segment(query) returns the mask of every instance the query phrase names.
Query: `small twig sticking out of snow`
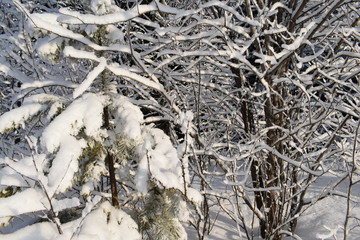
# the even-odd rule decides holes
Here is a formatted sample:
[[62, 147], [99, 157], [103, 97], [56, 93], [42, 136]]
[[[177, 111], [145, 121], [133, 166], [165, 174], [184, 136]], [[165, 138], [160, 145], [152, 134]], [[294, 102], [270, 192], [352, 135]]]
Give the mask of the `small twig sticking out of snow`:
[[58, 215], [56, 211], [55, 212], [54, 207], [51, 200], [53, 198], [49, 195], [48, 191], [48, 187], [46, 186], [47, 182], [45, 183], [41, 180], [45, 178], [41, 168], [40, 171], [38, 166], [37, 166], [33, 151], [34, 149], [34, 142], [33, 144], [29, 137], [26, 136], [25, 138], [32, 152], [31, 156], [33, 161], [34, 167], [39, 176], [39, 179], [35, 181], [40, 185], [42, 190], [45, 195], [50, 207], [50, 220], [55, 223], [56, 226], [59, 233], [59, 234], [63, 234], [63, 231], [60, 225], [62, 225], [61, 224], [57, 215]]
[[290, 236], [294, 239], [297, 240], [301, 240], [303, 239], [299, 236], [291, 232], [285, 230], [281, 230], [280, 232], [279, 230], [279, 234], [282, 234]]
[[81, 220], [76, 228], [75, 228], [71, 237], [70, 240], [74, 238], [76, 234], [78, 236], [80, 232], [82, 225], [86, 217], [87, 216], [89, 215], [96, 204], [99, 203], [102, 198], [102, 197], [98, 195], [96, 196], [86, 204], [85, 208], [82, 211], [82, 213]]
[[319, 238], [323, 240], [333, 237], [336, 239], [337, 239], [336, 235], [338, 230], [342, 228], [343, 227], [339, 225], [335, 226], [336, 227], [332, 229], [328, 227], [325, 224], [324, 227], [325, 228], [330, 231], [328, 232], [330, 233], [324, 234], [317, 234], [317, 236], [315, 237]]

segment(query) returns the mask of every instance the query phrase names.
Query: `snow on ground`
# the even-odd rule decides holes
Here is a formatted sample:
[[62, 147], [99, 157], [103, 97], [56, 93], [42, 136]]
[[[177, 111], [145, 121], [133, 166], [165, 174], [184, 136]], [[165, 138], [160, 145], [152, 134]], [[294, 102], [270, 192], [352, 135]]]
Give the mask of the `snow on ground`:
[[49, 222], [44, 222], [42, 223], [34, 224], [21, 229], [14, 234], [2, 235], [0, 233], [0, 239], [5, 240], [44, 240], [53, 239], [56, 235], [56, 227], [53, 223]]
[[[312, 207], [306, 210], [301, 218], [300, 218], [297, 229], [297, 234], [305, 240], [310, 239], [343, 239], [343, 229], [346, 212], [346, 199], [343, 197], [335, 196], [331, 196], [318, 202]], [[316, 195], [320, 194], [323, 187], [328, 185], [335, 181], [335, 177], [325, 176], [320, 179], [310, 191], [307, 197], [315, 197]], [[352, 194], [358, 202], [357, 204], [351, 203], [351, 215], [360, 218], [360, 183], [352, 188]], [[360, 221], [357, 222], [357, 227], [350, 231], [349, 239], [356, 240], [360, 238]], [[348, 185], [347, 181], [340, 185], [336, 190], [340, 193], [347, 193]], [[350, 227], [355, 227], [353, 221]], [[330, 233], [334, 232], [336, 238]]]
[[[345, 199], [338, 197], [334, 197], [332, 198], [328, 198], [316, 203], [314, 207], [308, 209], [303, 215], [300, 219], [297, 229], [297, 234], [303, 239], [335, 239], [330, 235], [331, 231], [338, 229], [336, 236], [337, 236], [337, 239], [343, 239], [342, 235], [343, 233], [342, 227], [344, 223], [346, 210], [346, 203]], [[359, 239], [354, 236], [359, 236], [360, 232], [358, 230], [356, 235], [351, 230], [350, 235], [350, 239]], [[357, 212], [359, 217], [359, 209]], [[324, 237], [328, 235], [328, 238]]]
[[[299, 220], [296, 234], [304, 240], [339, 239], [343, 239], [343, 228], [346, 210], [346, 199], [338, 196], [331, 196], [317, 202], [303, 213]], [[7, 239], [12, 240], [16, 239], [23, 240], [42, 239], [46, 240], [51, 239], [58, 233], [54, 224], [46, 222], [33, 225], [26, 227], [15, 234], [11, 234], [11, 232], [22, 227], [22, 222], [32, 223], [25, 219], [20, 219], [12, 223], [18, 225], [14, 228], [9, 226], [0, 228], [0, 239]], [[217, 207], [212, 207], [211, 218], [212, 229], [209, 235], [204, 239], [211, 240], [233, 240], [246, 239], [246, 237], [240, 238], [238, 232], [236, 225], [229, 218], [224, 212], [220, 211]], [[321, 194], [324, 187], [332, 185], [337, 178], [327, 175], [318, 180], [311, 188], [306, 198], [315, 199]], [[358, 240], [360, 235], [360, 222], [353, 221], [351, 224], [352, 227], [358, 226], [350, 231], [349, 240]], [[123, 213], [117, 213], [107, 204], [101, 206], [94, 216], [98, 213], [105, 212], [110, 212], [114, 214], [114, 219], [126, 217]], [[356, 204], [352, 204], [351, 215], [360, 219], [360, 203]], [[197, 235], [193, 227], [187, 226], [188, 240], [194, 240], [198, 239]], [[353, 188], [353, 195], [356, 201], [360, 199], [360, 183]], [[336, 188], [338, 193], [346, 193], [348, 182], [345, 181]], [[218, 179], [213, 183], [217, 185], [219, 191], [226, 192], [226, 186]], [[104, 225], [97, 223], [97, 227], [102, 227], [109, 230], [98, 232], [109, 232], [112, 227], [118, 228], [117, 224], [112, 224], [112, 226]], [[259, 229], [255, 228], [255, 235], [259, 235]], [[247, 219], [251, 219], [251, 214], [247, 213]], [[89, 226], [93, 225], [89, 219]], [[289, 237], [284, 239], [288, 240], [293, 239]], [[132, 229], [136, 227], [134, 222]], [[256, 240], [261, 238], [253, 238]], [[8, 235], [3, 235], [5, 233]]]
[[[296, 234], [303, 240], [308, 240], [343, 239], [343, 230], [346, 212], [346, 200], [344, 197], [334, 196], [330, 196], [320, 201], [319, 201], [305, 211], [299, 219], [297, 227]], [[204, 238], [208, 240], [232, 240], [247, 239], [246, 237], [240, 238], [239, 237], [236, 225], [225, 213], [220, 211], [218, 214], [218, 208], [212, 208], [211, 214], [212, 216], [212, 222], [216, 219], [213, 227], [209, 235]], [[306, 196], [306, 198], [316, 199], [316, 196], [322, 193], [324, 187], [331, 185], [337, 178], [330, 176], [323, 176], [321, 179], [317, 180]], [[360, 219], [360, 183], [353, 187], [352, 194], [359, 203], [357, 204], [352, 203], [351, 215]], [[350, 232], [348, 238], [350, 240], [356, 240], [360, 239], [360, 220], [356, 223], [354, 220], [350, 226], [354, 228]], [[188, 227], [187, 230], [189, 240], [193, 240], [198, 239], [196, 231], [192, 227]], [[335, 189], [340, 193], [347, 193], [348, 186], [348, 182], [344, 182]], [[259, 229], [256, 227], [254, 231], [255, 236], [259, 236]], [[284, 240], [291, 240], [296, 238], [289, 237]], [[251, 220], [251, 215], [247, 216], [247, 218]], [[254, 240], [261, 240], [259, 237]], [[224, 190], [223, 185], [220, 189]]]

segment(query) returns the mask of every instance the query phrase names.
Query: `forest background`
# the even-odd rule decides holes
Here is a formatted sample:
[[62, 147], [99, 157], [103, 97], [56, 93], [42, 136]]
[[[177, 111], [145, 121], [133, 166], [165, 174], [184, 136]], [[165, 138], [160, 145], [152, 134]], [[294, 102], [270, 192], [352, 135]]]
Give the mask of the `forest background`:
[[118, 0], [28, 0], [0, 0], [0, 197], [1, 239], [209, 239], [223, 218], [237, 239], [301, 239], [309, 234], [298, 222], [303, 220], [306, 212], [317, 211], [319, 204], [338, 201], [343, 212], [333, 216], [343, 218], [338, 225], [310, 233], [311, 238], [356, 239], [360, 232], [359, 191], [359, 140], [360, 4], [359, 0], [226, 0], [124, 1]]

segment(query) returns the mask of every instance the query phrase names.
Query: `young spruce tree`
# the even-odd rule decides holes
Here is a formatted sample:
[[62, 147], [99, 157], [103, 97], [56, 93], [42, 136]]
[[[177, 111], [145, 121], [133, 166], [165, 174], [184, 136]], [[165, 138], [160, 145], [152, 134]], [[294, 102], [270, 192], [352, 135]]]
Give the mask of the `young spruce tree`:
[[[7, 226], [2, 237], [15, 239], [22, 234], [30, 236], [41, 228], [40, 239], [187, 239], [181, 221], [187, 221], [187, 207], [184, 200], [188, 190], [188, 176], [186, 162], [179, 160], [183, 152], [177, 151], [164, 131], [147, 122], [143, 112], [151, 115], [152, 109], [160, 105], [161, 98], [155, 99], [152, 95], [161, 94], [169, 100], [162, 84], [155, 78], [147, 74], [146, 66], [137, 61], [139, 57], [133, 46], [129, 32], [133, 30], [129, 20], [149, 10], [127, 6], [122, 9], [111, 0], [65, 1], [61, 3], [34, 1], [29, 1], [25, 4], [16, 0], [6, 4], [19, 24], [9, 26], [10, 16], [3, 17], [0, 42], [3, 47], [0, 69], [5, 79], [1, 84], [8, 87], [4, 94], [6, 102], [13, 93], [12, 104], [8, 109], [1, 102], [0, 130], [2, 142], [0, 156], [0, 204], [2, 208], [0, 215]], [[172, 108], [177, 115], [182, 113], [174, 104]], [[145, 110], [138, 107], [139, 102], [149, 106]], [[11, 139], [16, 145], [11, 145], [7, 139]]]

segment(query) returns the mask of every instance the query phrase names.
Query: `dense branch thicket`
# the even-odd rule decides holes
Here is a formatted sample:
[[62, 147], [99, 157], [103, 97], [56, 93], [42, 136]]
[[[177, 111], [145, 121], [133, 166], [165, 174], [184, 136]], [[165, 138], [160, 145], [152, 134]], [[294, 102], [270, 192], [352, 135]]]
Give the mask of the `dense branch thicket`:
[[[209, 213], [216, 206], [237, 224], [239, 237], [273, 239], [281, 239], [286, 236], [300, 237], [296, 235], [297, 222], [302, 213], [316, 202], [334, 194], [348, 198], [348, 210], [344, 226], [344, 238], [349, 237], [356, 222], [351, 216], [352, 188], [359, 180], [358, 153], [360, 47], [359, 42], [359, 1], [342, 0], [326, 1], [313, 0], [291, 1], [254, 0], [228, 1], [54, 1], [29, 1], [22, 3], [15, 1], [1, 1], [0, 44], [2, 48], [0, 63], [1, 80], [0, 125], [1, 138], [0, 153], [0, 184], [4, 197], [15, 198], [34, 189], [48, 198], [43, 208], [26, 210], [19, 213], [38, 212], [37, 217], [45, 212], [56, 227], [60, 236], [80, 234], [89, 213], [95, 215], [113, 208], [103, 203], [96, 208], [99, 196], [124, 210], [116, 215], [131, 218], [133, 228], [145, 239], [186, 239], [186, 234], [180, 222], [190, 222], [202, 240], [210, 231], [213, 220]], [[314, 201], [306, 193], [316, 180], [329, 175], [336, 180], [324, 188]], [[70, 157], [69, 168], [63, 169], [57, 161], [61, 157]], [[336, 188], [343, 182], [350, 182], [348, 194], [339, 192]], [[64, 232], [64, 224], [72, 222], [76, 233]], [[59, 210], [53, 206], [56, 201], [67, 201], [66, 208]], [[25, 172], [20, 165], [35, 165], [34, 173]], [[66, 211], [76, 215], [69, 220], [61, 217]], [[10, 181], [1, 180], [9, 174], [15, 177]], [[9, 210], [3, 217], [16, 217]], [[190, 217], [180, 215], [188, 208]], [[65, 155], [63, 151], [70, 151], [74, 156]], [[57, 168], [64, 172], [60, 175], [55, 174]]]

